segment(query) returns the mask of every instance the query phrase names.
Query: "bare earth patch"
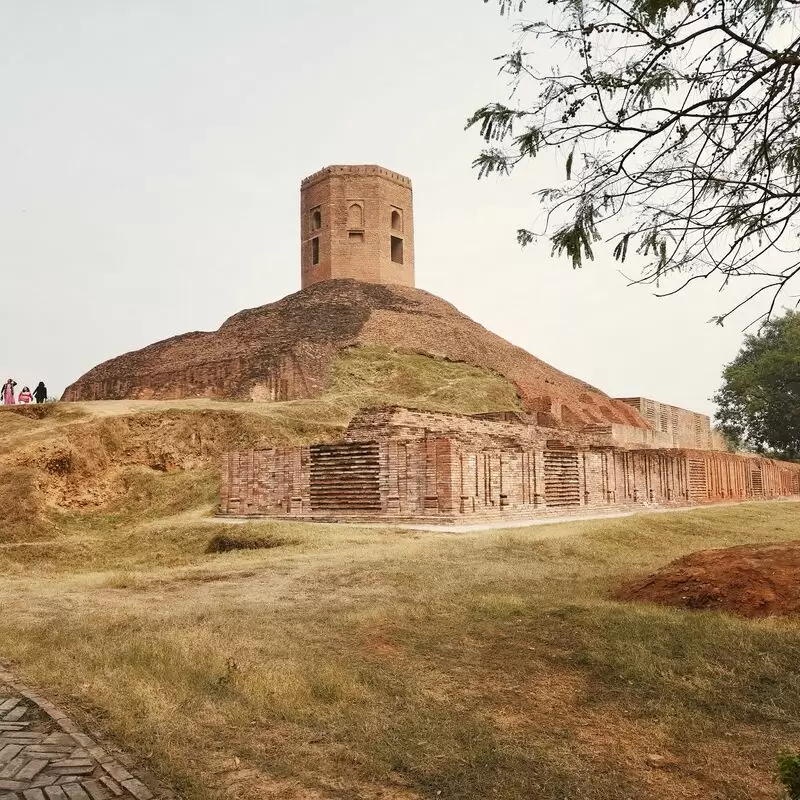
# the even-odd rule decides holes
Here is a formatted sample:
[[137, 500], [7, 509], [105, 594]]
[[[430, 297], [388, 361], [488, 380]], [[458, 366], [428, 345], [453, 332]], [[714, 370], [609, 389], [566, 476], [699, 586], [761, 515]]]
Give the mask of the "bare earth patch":
[[753, 546], [745, 546], [696, 552], [676, 560], [647, 577], [625, 585], [614, 594], [615, 598], [621, 600], [651, 602], [693, 609], [706, 609], [724, 611], [752, 618], [772, 616], [800, 616], [800, 543], [790, 542]]

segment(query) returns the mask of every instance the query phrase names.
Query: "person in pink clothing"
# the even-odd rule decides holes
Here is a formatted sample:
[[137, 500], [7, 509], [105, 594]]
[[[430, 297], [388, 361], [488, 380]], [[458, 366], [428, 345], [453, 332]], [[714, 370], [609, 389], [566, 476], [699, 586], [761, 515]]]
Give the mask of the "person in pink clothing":
[[11, 405], [15, 404], [14, 389], [16, 382], [9, 378], [2, 388], [2, 401], [4, 405]]
[[30, 391], [29, 387], [24, 386], [18, 396], [17, 402], [21, 404], [30, 404], [33, 400], [33, 396]]

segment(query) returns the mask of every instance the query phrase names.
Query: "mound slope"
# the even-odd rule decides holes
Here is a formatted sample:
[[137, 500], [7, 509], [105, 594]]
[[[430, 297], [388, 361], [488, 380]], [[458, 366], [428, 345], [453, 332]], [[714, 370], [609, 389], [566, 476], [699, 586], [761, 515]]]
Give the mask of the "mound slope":
[[696, 552], [675, 561], [648, 577], [622, 587], [615, 596], [618, 600], [644, 601], [693, 609], [721, 610], [752, 618], [770, 616], [800, 616], [800, 541], [756, 546], [745, 546]]
[[527, 410], [544, 414], [543, 423], [571, 427], [612, 422], [647, 427], [637, 411], [591, 386], [558, 370], [482, 327], [444, 300], [419, 289], [363, 283], [351, 280], [321, 282], [272, 304], [240, 312], [227, 320], [217, 332], [195, 332], [177, 336], [110, 360], [94, 368], [66, 389], [63, 400], [168, 399], [203, 397], [234, 400], [259, 399], [286, 400], [312, 398], [321, 395], [329, 385], [331, 364], [342, 349], [358, 346], [375, 346], [439, 357], [488, 369], [513, 381]]

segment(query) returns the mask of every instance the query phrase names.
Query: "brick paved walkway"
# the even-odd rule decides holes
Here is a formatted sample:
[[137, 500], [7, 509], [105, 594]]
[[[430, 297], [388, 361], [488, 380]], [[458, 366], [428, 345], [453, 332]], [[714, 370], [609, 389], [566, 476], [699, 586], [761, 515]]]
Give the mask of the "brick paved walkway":
[[80, 732], [71, 720], [52, 704], [17, 682], [13, 676], [0, 669], [0, 800], [111, 800], [116, 797], [125, 800], [158, 800], [152, 791], [103, 750], [92, 738]]

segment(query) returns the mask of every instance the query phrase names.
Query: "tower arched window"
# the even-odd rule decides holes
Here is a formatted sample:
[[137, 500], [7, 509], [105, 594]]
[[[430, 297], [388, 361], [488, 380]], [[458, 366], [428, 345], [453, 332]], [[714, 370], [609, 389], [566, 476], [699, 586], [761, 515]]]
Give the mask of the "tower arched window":
[[402, 232], [403, 226], [402, 213], [397, 209], [393, 209], [391, 213], [391, 227], [393, 231]]
[[322, 216], [320, 208], [316, 208], [311, 210], [311, 227], [313, 231], [321, 230], [322, 226]]

